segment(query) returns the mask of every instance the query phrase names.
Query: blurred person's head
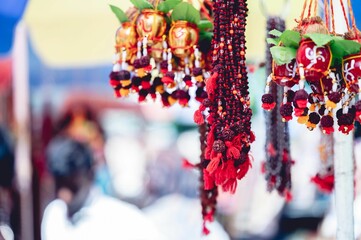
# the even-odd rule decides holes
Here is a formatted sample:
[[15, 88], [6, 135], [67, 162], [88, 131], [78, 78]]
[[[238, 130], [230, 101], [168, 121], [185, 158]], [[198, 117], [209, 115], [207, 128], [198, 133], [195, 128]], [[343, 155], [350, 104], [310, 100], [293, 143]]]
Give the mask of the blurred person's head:
[[67, 204], [68, 208], [68, 215], [71, 216], [79, 210], [84, 204], [88, 196], [94, 180], [94, 166], [93, 168], [94, 161], [93, 154], [89, 146], [82, 142], [64, 136], [60, 136], [51, 141], [47, 149], [47, 156], [48, 168], [54, 177], [57, 196]]
[[7, 133], [4, 129], [0, 127], [0, 185], [1, 187], [5, 187], [7, 188], [11, 186], [14, 175], [14, 150], [9, 137]]
[[97, 111], [88, 104], [80, 102], [78, 103], [69, 104], [65, 109], [56, 122], [55, 127], [55, 135], [62, 134], [77, 140], [83, 142], [87, 143], [91, 148], [95, 157], [95, 161], [99, 163], [103, 161], [104, 133], [97, 115]]

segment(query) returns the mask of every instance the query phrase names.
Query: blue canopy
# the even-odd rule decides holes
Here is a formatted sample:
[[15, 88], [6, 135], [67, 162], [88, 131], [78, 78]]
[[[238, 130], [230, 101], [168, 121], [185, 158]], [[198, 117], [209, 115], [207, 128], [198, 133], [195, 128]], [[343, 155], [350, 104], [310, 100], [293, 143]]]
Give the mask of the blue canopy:
[[0, 55], [4, 55], [8, 53], [11, 49], [13, 40], [14, 30], [18, 21], [19, 21], [23, 14], [27, 1], [28, 0], [1, 0], [0, 9]]

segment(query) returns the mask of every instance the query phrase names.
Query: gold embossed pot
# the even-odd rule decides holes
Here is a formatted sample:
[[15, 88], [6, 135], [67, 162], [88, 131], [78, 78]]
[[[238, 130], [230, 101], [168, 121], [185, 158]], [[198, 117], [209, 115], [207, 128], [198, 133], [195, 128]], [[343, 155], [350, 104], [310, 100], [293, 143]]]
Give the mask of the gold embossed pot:
[[144, 36], [148, 36], [148, 42], [149, 44], [153, 44], [153, 40], [157, 42], [162, 40], [162, 37], [165, 33], [167, 25], [165, 17], [163, 12], [158, 11], [151, 9], [144, 9], [138, 17], [137, 20], [137, 32], [140, 38], [143, 38]]
[[180, 58], [189, 57], [193, 50], [193, 46], [197, 44], [198, 43], [199, 35], [197, 26], [195, 24], [185, 21], [180, 20], [180, 21], [174, 21], [169, 32], [169, 36], [168, 37], [170, 46], [174, 55]]
[[116, 32], [116, 51], [120, 53], [123, 47], [126, 49], [127, 53], [126, 60], [128, 61], [132, 59], [134, 57], [137, 50], [137, 34], [135, 29], [135, 25], [129, 22], [123, 22]]

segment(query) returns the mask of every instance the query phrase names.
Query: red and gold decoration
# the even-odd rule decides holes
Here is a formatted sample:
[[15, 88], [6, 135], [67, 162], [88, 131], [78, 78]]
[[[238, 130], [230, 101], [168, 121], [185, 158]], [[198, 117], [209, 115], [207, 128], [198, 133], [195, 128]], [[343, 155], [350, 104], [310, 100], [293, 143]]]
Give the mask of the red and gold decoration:
[[[295, 117], [300, 124], [304, 124], [310, 131], [319, 126], [324, 134], [332, 134], [336, 122], [338, 126], [337, 130], [348, 135], [353, 129], [355, 120], [360, 121], [361, 107], [361, 102], [356, 100], [360, 92], [359, 88], [361, 83], [359, 80], [361, 72], [359, 69], [360, 51], [361, 46], [359, 32], [356, 28], [350, 0], [348, 6], [352, 21], [352, 28], [345, 13], [345, 7], [341, 1], [342, 10], [349, 30], [343, 37], [335, 33], [333, 0], [324, 0], [325, 23], [317, 14], [318, 1], [305, 1], [300, 20], [294, 29], [282, 32], [275, 30], [269, 32], [276, 38], [269, 38], [269, 43], [275, 45], [270, 48], [273, 59], [273, 69], [267, 80], [267, 86], [272, 82], [284, 87], [285, 96], [282, 104], [279, 109], [281, 116], [285, 122]], [[265, 110], [271, 110], [275, 106], [266, 86], [266, 93], [262, 98], [262, 105]], [[291, 90], [295, 86], [299, 88], [295, 90]]]
[[[342, 0], [340, 3], [345, 20], [348, 30], [346, 34], [342, 35], [335, 33], [334, 4], [333, 0], [324, 0], [324, 11], [325, 21], [316, 14], [318, 9], [318, 1], [304, 0], [304, 7], [297, 25], [294, 29], [281, 32], [275, 29], [268, 33], [274, 37], [268, 39], [268, 43], [273, 44], [270, 50], [272, 54], [272, 73], [267, 77], [266, 90], [262, 98], [262, 107], [266, 110], [272, 112], [276, 109], [285, 123], [295, 117], [300, 124], [304, 124], [310, 130], [320, 127], [322, 133], [320, 150], [321, 160], [321, 170], [310, 180], [323, 192], [329, 193], [333, 190], [334, 184], [333, 149], [333, 133], [337, 124], [337, 130], [348, 135], [354, 128], [355, 121], [360, 121], [361, 108], [360, 93], [360, 47], [360, 33], [356, 26], [350, 1], [347, 2], [351, 20], [349, 22]], [[271, 87], [274, 83], [284, 88], [283, 101], [277, 110], [276, 99], [272, 94]], [[284, 154], [279, 149], [275, 154]]]
[[158, 0], [150, 2], [143, 0], [131, 0], [134, 6], [130, 14], [126, 14], [118, 7], [111, 5], [111, 9], [120, 22], [120, 27], [116, 32], [115, 43], [115, 53], [113, 70], [110, 74], [110, 84], [113, 88], [116, 97], [126, 97], [131, 94], [137, 94], [139, 102], [159, 99], [165, 108], [177, 104], [183, 107], [187, 107], [192, 93], [195, 92], [194, 99], [200, 102], [207, 97], [204, 80], [210, 69], [209, 53], [213, 27], [212, 22], [201, 17], [212, 20], [205, 7], [206, 3], [202, 3], [201, 11], [197, 11], [192, 5], [181, 0], [170, 0], [162, 1]]
[[[247, 12], [247, 5], [245, 0], [216, 0], [211, 3], [207, 1], [202, 2], [200, 13], [191, 4], [178, 0], [154, 1], [153, 3], [143, 0], [131, 0], [136, 9], [137, 14], [126, 14], [116, 6], [110, 6], [122, 25], [116, 32], [115, 58], [113, 70], [110, 74], [110, 84], [113, 88], [116, 97], [125, 97], [131, 94], [137, 94], [140, 103], [149, 99], [160, 99], [165, 108], [177, 103], [183, 107], [187, 106], [191, 97], [190, 90], [195, 87], [192, 97], [200, 103], [199, 109], [194, 113], [194, 121], [199, 124], [202, 153], [200, 163], [195, 166], [201, 173], [201, 189], [200, 193], [204, 223], [203, 233], [208, 234], [206, 223], [213, 220], [216, 209], [216, 200], [219, 188], [231, 193], [235, 192], [238, 180], [243, 178], [251, 167], [250, 144], [256, 139], [251, 131], [251, 113], [246, 64], [245, 32]], [[186, 162], [186, 166], [192, 166]]]

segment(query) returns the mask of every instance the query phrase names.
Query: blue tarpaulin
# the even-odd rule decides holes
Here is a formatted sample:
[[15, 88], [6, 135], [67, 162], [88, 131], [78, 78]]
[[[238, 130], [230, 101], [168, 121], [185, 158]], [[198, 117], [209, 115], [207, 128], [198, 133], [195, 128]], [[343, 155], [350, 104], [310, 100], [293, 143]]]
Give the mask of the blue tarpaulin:
[[14, 30], [18, 21], [19, 21], [23, 14], [27, 1], [28, 0], [0, 0], [0, 55], [4, 55], [8, 53], [11, 49], [13, 40]]

